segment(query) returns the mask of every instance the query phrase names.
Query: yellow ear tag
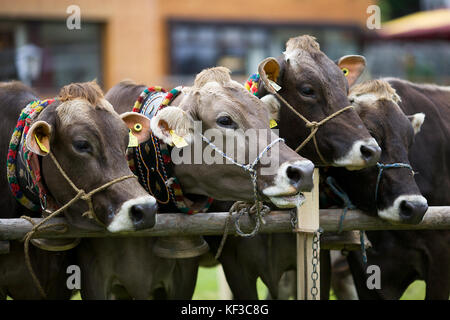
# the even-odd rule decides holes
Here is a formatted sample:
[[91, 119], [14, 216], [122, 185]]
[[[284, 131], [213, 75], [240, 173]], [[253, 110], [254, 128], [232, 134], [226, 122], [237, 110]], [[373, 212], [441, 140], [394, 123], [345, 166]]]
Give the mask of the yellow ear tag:
[[281, 88], [281, 86], [280, 86], [275, 82], [271, 80], [269, 80], [269, 82], [273, 88], [277, 91], [279, 91]]
[[129, 141], [128, 148], [137, 147], [138, 147], [139, 144], [138, 139], [136, 136], [134, 136], [130, 128], [129, 133]]
[[134, 131], [139, 132], [141, 131], [143, 127], [142, 126], [140, 123], [136, 123], [134, 126]]
[[343, 68], [341, 69], [343, 72], [345, 77], [346, 76], [347, 77], [349, 73], [349, 69], [347, 68]]
[[174, 132], [174, 130], [170, 130], [170, 136], [171, 134], [173, 144], [178, 148], [182, 148], [188, 145], [188, 144], [183, 137], [181, 137]]
[[276, 121], [273, 119], [271, 119], [270, 122], [270, 128], [273, 128], [277, 126], [278, 125]]
[[35, 139], [38, 145], [41, 150], [42, 151], [46, 153], [49, 153], [49, 151], [39, 140], [37, 136], [38, 135], [35, 135]]

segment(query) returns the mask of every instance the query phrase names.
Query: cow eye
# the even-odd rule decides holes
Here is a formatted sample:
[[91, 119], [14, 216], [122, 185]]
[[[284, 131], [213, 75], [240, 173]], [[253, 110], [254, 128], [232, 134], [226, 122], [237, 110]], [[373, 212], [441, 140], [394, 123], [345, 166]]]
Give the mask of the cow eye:
[[73, 146], [76, 151], [82, 153], [88, 153], [92, 152], [92, 148], [90, 144], [87, 140], [77, 140], [73, 142]]
[[303, 96], [310, 97], [315, 97], [315, 93], [314, 89], [310, 86], [309, 85], [305, 85], [300, 88], [300, 92]]
[[230, 118], [232, 117], [226, 116], [220, 116], [216, 121], [217, 124], [222, 127], [229, 128], [237, 128], [237, 124]]

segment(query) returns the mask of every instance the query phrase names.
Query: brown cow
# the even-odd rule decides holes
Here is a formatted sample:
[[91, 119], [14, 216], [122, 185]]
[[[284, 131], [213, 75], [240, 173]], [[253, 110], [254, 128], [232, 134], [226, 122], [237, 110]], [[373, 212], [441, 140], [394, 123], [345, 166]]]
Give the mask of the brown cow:
[[[381, 272], [381, 290], [368, 290], [365, 284], [367, 275], [360, 256], [357, 252], [351, 253], [348, 258], [360, 299], [398, 299], [413, 280], [420, 279], [426, 281], [426, 299], [448, 299], [450, 292], [450, 232], [446, 230], [422, 230], [418, 231], [388, 231], [366, 232], [372, 243], [373, 249], [368, 252], [368, 263], [379, 265]], [[401, 79], [384, 79], [395, 89], [401, 100], [398, 104], [405, 114], [424, 113], [426, 120], [409, 153], [409, 159], [413, 168], [417, 173], [414, 177], [421, 192], [427, 200], [429, 205], [442, 206], [450, 205], [450, 160], [450, 146], [449, 142], [450, 132], [450, 87], [424, 84], [415, 84]]]
[[[279, 95], [283, 98], [297, 111], [309, 121], [319, 122], [351, 104], [347, 97], [348, 89], [356, 80], [365, 68], [365, 57], [355, 55], [342, 57], [337, 64], [328, 58], [320, 49], [319, 45], [313, 37], [305, 35], [290, 39], [286, 45], [286, 51], [277, 59], [269, 59], [265, 65], [259, 67], [264, 69], [269, 79], [276, 83], [275, 87]], [[380, 155], [380, 149], [376, 142], [369, 134], [355, 111], [351, 109], [333, 117], [320, 126], [316, 134], [317, 146], [311, 140], [300, 150], [300, 154], [310, 159], [316, 164], [331, 166], [346, 167], [352, 170], [375, 165]], [[272, 116], [278, 119], [279, 128], [281, 137], [285, 138], [288, 146], [296, 149], [307, 137], [311, 131], [304, 121], [300, 118], [273, 94], [269, 94], [261, 79], [258, 84], [258, 96], [270, 106]]]
[[[376, 196], [377, 180], [380, 168], [372, 168], [354, 172], [336, 168], [329, 169], [328, 173], [336, 178], [339, 184], [349, 195], [356, 206], [366, 212], [376, 214], [381, 218], [393, 222], [411, 223], [415, 224], [421, 221], [428, 207], [427, 200], [422, 196], [414, 179], [414, 168], [384, 168], [378, 184], [378, 192]], [[382, 153], [379, 164], [389, 165], [394, 163], [410, 165], [408, 158], [409, 150], [412, 146], [415, 135], [419, 132], [425, 117], [424, 113], [416, 113], [407, 117], [400, 108], [401, 99], [387, 81], [375, 80], [361, 83], [351, 88], [349, 98], [371, 134], [382, 147]]]
[[[133, 126], [133, 120], [127, 115], [122, 119], [105, 99], [98, 85], [94, 83], [78, 83], [64, 87], [55, 101], [44, 108], [30, 126], [25, 146], [40, 157], [42, 182], [58, 207], [73, 199], [76, 193], [56, 167], [56, 163], [52, 158], [52, 154], [75, 186], [88, 192], [113, 180], [131, 173], [125, 158], [128, 141], [128, 129], [124, 120]], [[111, 232], [126, 231], [149, 228], [155, 224], [156, 202], [139, 184], [137, 180], [129, 178], [116, 183], [92, 196], [93, 214], [98, 222], [81, 215], [88, 210], [88, 203], [81, 199], [65, 210], [64, 214], [71, 224], [88, 230], [106, 228]], [[0, 256], [0, 298], [4, 298], [8, 295], [16, 299], [33, 299], [41, 297], [25, 265], [22, 243], [12, 241], [10, 254]], [[16, 125], [20, 111], [32, 101], [38, 99], [31, 89], [18, 82], [0, 83], [0, 106], [3, 132], [0, 136], [1, 155], [0, 165], [6, 169], [6, 154], [13, 130]], [[66, 287], [66, 267], [71, 262], [70, 254], [48, 252], [32, 247], [30, 254], [36, 273], [48, 298], [67, 298], [71, 293]], [[40, 214], [23, 207], [9, 192], [8, 181], [5, 176], [7, 170], [1, 170], [3, 176], [0, 180], [0, 190], [3, 190], [0, 205], [2, 209], [1, 218], [18, 218], [23, 214], [37, 218]], [[28, 187], [19, 181], [23, 190]], [[39, 194], [35, 201], [39, 207]]]

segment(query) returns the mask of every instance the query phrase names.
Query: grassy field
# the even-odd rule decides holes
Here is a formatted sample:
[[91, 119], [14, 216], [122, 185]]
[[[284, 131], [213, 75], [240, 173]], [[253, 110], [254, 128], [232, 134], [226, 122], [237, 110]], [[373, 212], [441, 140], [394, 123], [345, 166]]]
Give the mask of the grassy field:
[[[193, 300], [215, 300], [220, 298], [219, 293], [218, 275], [219, 271], [219, 267], [215, 267], [213, 268], [200, 268], [197, 283], [196, 289], [194, 293]], [[422, 281], [416, 281], [411, 284], [402, 297], [401, 300], [423, 300], [425, 296], [425, 283]], [[263, 282], [258, 278], [257, 286], [259, 299], [265, 299], [267, 293], [267, 289]], [[333, 293], [331, 291], [331, 299], [334, 300], [336, 299]]]

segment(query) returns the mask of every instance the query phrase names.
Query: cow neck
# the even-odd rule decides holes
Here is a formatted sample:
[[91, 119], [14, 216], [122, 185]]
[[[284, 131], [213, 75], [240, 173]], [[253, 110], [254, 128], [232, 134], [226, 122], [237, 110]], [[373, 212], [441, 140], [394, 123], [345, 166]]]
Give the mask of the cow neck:
[[[211, 197], [196, 196], [195, 199], [191, 199], [184, 195], [179, 181], [174, 174], [174, 169], [170, 154], [171, 154], [172, 147], [168, 145], [151, 133], [149, 140], [136, 147], [129, 148], [127, 153], [129, 166], [132, 171], [137, 175], [140, 183], [145, 188], [147, 192], [156, 198], [162, 212], [169, 212], [175, 209], [187, 214], [193, 214], [207, 211], [213, 200]], [[161, 110], [169, 105], [181, 92], [181, 87], [175, 88], [168, 92], [164, 88], [157, 86], [146, 88], [140, 95], [134, 105], [132, 111], [140, 113], [151, 119]]]
[[7, 158], [7, 176], [10, 189], [13, 195], [21, 205], [32, 211], [42, 211], [43, 216], [47, 214], [47, 208], [57, 208], [56, 203], [49, 194], [41, 175], [41, 157], [27, 149], [25, 142], [29, 130], [33, 121], [37, 118], [44, 108], [53, 103], [56, 99], [38, 100], [38, 99], [31, 102], [22, 110], [10, 141]]

